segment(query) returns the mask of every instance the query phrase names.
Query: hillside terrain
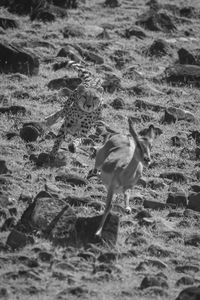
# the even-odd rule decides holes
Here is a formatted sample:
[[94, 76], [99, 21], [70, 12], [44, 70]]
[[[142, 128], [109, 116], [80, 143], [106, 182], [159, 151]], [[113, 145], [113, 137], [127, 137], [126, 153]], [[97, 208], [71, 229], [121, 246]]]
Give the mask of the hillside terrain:
[[[0, 1], [0, 299], [41, 300], [60, 299], [126, 299], [177, 299], [200, 300], [200, 183], [200, 4], [198, 0], [178, 0], [174, 1], [116, 0], [44, 1], [31, 0], [28, 7], [26, 1], [10, 1]], [[144, 170], [144, 178], [133, 188], [130, 202], [132, 213], [126, 215], [122, 195], [117, 195], [104, 230], [104, 240], [96, 241], [93, 236], [104, 209], [107, 190], [99, 178], [86, 179], [88, 172], [94, 167], [95, 149], [101, 146], [110, 132], [104, 123], [99, 123], [73, 152], [73, 137], [68, 136], [60, 149], [60, 158], [53, 164], [47, 163], [45, 154], [50, 152], [56, 135], [61, 125], [62, 119], [50, 128], [44, 126], [44, 118], [60, 109], [70, 94], [80, 83], [77, 72], [64, 64], [68, 58], [82, 63], [96, 78], [102, 78], [104, 107], [102, 119], [113, 131], [128, 135], [128, 117], [133, 116], [136, 131], [142, 135], [151, 123], [156, 127], [156, 135], [152, 149], [152, 165]]]

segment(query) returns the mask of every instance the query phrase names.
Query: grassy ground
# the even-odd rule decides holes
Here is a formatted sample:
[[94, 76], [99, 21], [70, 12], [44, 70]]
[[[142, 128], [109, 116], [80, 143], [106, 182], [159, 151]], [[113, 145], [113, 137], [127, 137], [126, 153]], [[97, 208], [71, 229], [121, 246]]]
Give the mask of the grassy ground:
[[[7, 131], [17, 131], [23, 122], [31, 120], [42, 121], [44, 117], [58, 109], [64, 101], [57, 96], [57, 91], [48, 90], [47, 85], [50, 80], [66, 75], [75, 75], [74, 72], [63, 70], [52, 72], [52, 63], [44, 59], [55, 57], [61, 47], [70, 42], [86, 42], [96, 45], [98, 41], [86, 27], [86, 38], [63, 38], [62, 30], [67, 22], [78, 23], [84, 26], [93, 25], [101, 26], [110, 24], [108, 31], [111, 38], [104, 50], [98, 50], [105, 62], [113, 67], [114, 71], [121, 79], [123, 85], [135, 85], [136, 81], [122, 77], [122, 72], [131, 65], [146, 78], [159, 72], [177, 60], [177, 50], [181, 47], [191, 50], [199, 48], [200, 32], [200, 19], [192, 19], [192, 23], [179, 24], [177, 32], [169, 33], [146, 31], [147, 37], [143, 40], [133, 37], [129, 39], [122, 38], [120, 33], [128, 26], [134, 24], [138, 16], [147, 10], [144, 0], [136, 1], [123, 0], [121, 6], [114, 9], [104, 8], [100, 1], [88, 1], [76, 10], [69, 10], [69, 19], [58, 19], [53, 23], [30, 22], [29, 17], [16, 17], [1, 9], [1, 15], [18, 19], [20, 25], [19, 29], [7, 30], [5, 34], [1, 34], [1, 39], [31, 50], [40, 58], [40, 68], [39, 75], [29, 78], [24, 76], [20, 81], [11, 75], [0, 75], [0, 105], [24, 105], [28, 113], [24, 116], [14, 116], [0, 115], [0, 157], [6, 160], [8, 168], [13, 171], [6, 191], [17, 207], [19, 218], [26, 205], [17, 201], [21, 194], [35, 196], [48, 183], [54, 184], [63, 193], [67, 192], [77, 195], [102, 195], [102, 200], [107, 193], [100, 183], [92, 179], [90, 188], [75, 188], [55, 181], [54, 176], [58, 170], [57, 168], [37, 168], [27, 159], [31, 152], [19, 136], [9, 141], [4, 136]], [[130, 216], [120, 213], [121, 222], [118, 241], [115, 249], [108, 249], [119, 253], [117, 261], [108, 266], [106, 271], [94, 273], [94, 261], [85, 261], [76, 255], [80, 250], [72, 251], [53, 247], [44, 240], [38, 239], [35, 245], [16, 252], [0, 252], [0, 298], [4, 287], [10, 299], [75, 299], [80, 297], [88, 299], [175, 299], [184, 286], [175, 284], [183, 276], [189, 275], [195, 284], [200, 282], [200, 268], [198, 256], [198, 247], [184, 246], [184, 237], [199, 230], [199, 224], [195, 220], [182, 217], [168, 218], [169, 210], [149, 211], [156, 220], [153, 226], [139, 226], [134, 213]], [[110, 94], [104, 92], [104, 100], [107, 105], [103, 113], [104, 120], [112, 127], [123, 133], [127, 133], [127, 115], [139, 116], [144, 113], [152, 119], [148, 122], [143, 121], [136, 124], [136, 129], [140, 130], [152, 123], [163, 130], [163, 134], [156, 138], [152, 151], [152, 155], [156, 163], [153, 169], [145, 170], [144, 177], [157, 179], [162, 171], [179, 170], [188, 176], [188, 182], [181, 185], [163, 178], [161, 187], [154, 189], [136, 186], [132, 195], [146, 199], [165, 202], [169, 191], [175, 188], [183, 189], [187, 194], [191, 185], [198, 183], [196, 173], [199, 169], [194, 158], [195, 141], [187, 139], [185, 144], [186, 154], [181, 156], [182, 148], [172, 147], [170, 138], [180, 132], [187, 137], [188, 133], [199, 128], [200, 108], [199, 100], [200, 94], [199, 89], [187, 86], [179, 87], [150, 83], [155, 88], [165, 94], [153, 93], [147, 90], [146, 94], [141, 96], [128, 94], [125, 90]], [[196, 123], [180, 121], [173, 125], [164, 125], [159, 122], [164, 112], [154, 112], [150, 110], [137, 110], [134, 104], [135, 99], [139, 99], [166, 106], [174, 106], [191, 111], [197, 119]], [[95, 163], [79, 150], [76, 154], [65, 152], [67, 159], [67, 167], [85, 176]], [[142, 50], [149, 48], [155, 38], [164, 38], [171, 43], [173, 55], [160, 58], [146, 56]], [[159, 273], [163, 273], [169, 285], [168, 289], [148, 288], [141, 291], [140, 284], [145, 276]], [[128, 52], [130, 58], [122, 70], [116, 69], [110, 57], [116, 49]], [[42, 142], [37, 141], [33, 145], [36, 153], [51, 150], [53, 141], [46, 140]], [[127, 109], [115, 111], [109, 104], [115, 97], [122, 97], [126, 103]], [[35, 247], [53, 254], [53, 262], [44, 263], [38, 257]], [[136, 240], [134, 245], [124, 242], [132, 232], [142, 232], [143, 241]], [[83, 207], [77, 210], [78, 215], [90, 216], [100, 214], [92, 208]], [[171, 227], [179, 233], [178, 237], [170, 239], [163, 233]], [[151, 253], [151, 245], [157, 245], [167, 252], [156, 255]], [[74, 158], [87, 166], [80, 169], [73, 166]], [[200, 9], [198, 1], [185, 1], [183, 6], [192, 5]], [[176, 266], [197, 266], [180, 273]], [[192, 29], [192, 39], [185, 37], [184, 31]], [[9, 232], [0, 232], [1, 240], [5, 241]], [[38, 41], [45, 41], [50, 44], [46, 47], [38, 46]], [[164, 264], [159, 267], [149, 260], [159, 260]], [[38, 265], [30, 268], [30, 259], [37, 261]], [[129, 250], [135, 250], [135, 255], [123, 255]], [[140, 206], [131, 201], [132, 208], [139, 210]], [[60, 125], [58, 122], [52, 129], [56, 133]], [[143, 261], [148, 262], [142, 268], [136, 269]], [[91, 72], [96, 72], [95, 65], [90, 65]], [[121, 196], [118, 196], [118, 203], [123, 205]], [[177, 5], [183, 4], [183, 1], [175, 0]], [[67, 147], [67, 140], [62, 146]]]

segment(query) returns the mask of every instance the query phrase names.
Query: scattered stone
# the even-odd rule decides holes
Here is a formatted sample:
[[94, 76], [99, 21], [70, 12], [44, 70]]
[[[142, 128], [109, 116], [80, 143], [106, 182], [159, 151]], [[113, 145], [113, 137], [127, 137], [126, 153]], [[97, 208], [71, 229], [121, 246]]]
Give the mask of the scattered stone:
[[[96, 238], [95, 234], [99, 226], [102, 215], [86, 218], [78, 218], [76, 224], [77, 237], [78, 245], [83, 245], [85, 246], [90, 243], [99, 243], [100, 241]], [[110, 245], [115, 245], [117, 241], [118, 233], [119, 222], [119, 218], [118, 216], [113, 214], [109, 214], [104, 225], [101, 239]]]
[[11, 105], [13, 106], [6, 106], [0, 107], [0, 113], [6, 114], [4, 113], [16, 115], [17, 114], [21, 114], [25, 115], [26, 113], [26, 108], [23, 106], [15, 105]]
[[143, 109], [149, 109], [153, 111], [158, 112], [164, 109], [164, 106], [158, 105], [159, 104], [150, 103], [150, 102], [139, 99], [136, 99], [134, 103], [136, 108]]
[[50, 253], [45, 251], [42, 251], [38, 253], [38, 256], [41, 261], [46, 263], [50, 263], [53, 259], [53, 254]]
[[54, 90], [54, 89], [57, 90], [64, 88], [68, 88], [70, 90], [75, 90], [82, 81], [81, 78], [77, 77], [73, 77], [69, 78], [68, 76], [64, 76], [64, 77], [51, 80], [47, 85], [49, 89]]
[[199, 247], [200, 245], [200, 234], [196, 233], [197, 234], [192, 234], [187, 236], [185, 239], [184, 243], [186, 244], [184, 245], [191, 245], [189, 246]]
[[88, 180], [87, 180], [76, 174], [72, 174], [60, 171], [55, 177], [56, 182], [57, 181], [61, 181], [65, 183], [68, 183], [74, 186], [86, 186], [88, 184]]
[[161, 39], [156, 39], [158, 40], [155, 40], [151, 46], [146, 50], [146, 54], [150, 56], [152, 56], [161, 57], [166, 55], [171, 54], [171, 50], [170, 46], [165, 40]]
[[78, 24], [72, 23], [71, 25], [70, 23], [66, 25], [65, 26], [62, 33], [63, 33], [64, 38], [75, 37], [83, 37], [85, 36], [85, 32], [84, 27]]
[[38, 137], [42, 135], [44, 132], [44, 131], [39, 122], [27, 122], [29, 123], [24, 123], [22, 129], [21, 127], [20, 132], [19, 134], [22, 139], [26, 142], [32, 142], [36, 141]]
[[191, 277], [186, 275], [186, 276], [181, 277], [176, 283], [176, 287], [177, 285], [178, 287], [182, 285], [193, 285], [195, 282], [194, 278]]
[[166, 13], [162, 12], [157, 12], [153, 10], [149, 10], [149, 11], [143, 14], [139, 17], [138, 21], [136, 21], [136, 25], [138, 25], [142, 26], [147, 29], [153, 31], [160, 31], [169, 32], [174, 31], [176, 30], [176, 26], [173, 23], [172, 19]]
[[10, 175], [11, 171], [7, 168], [6, 164], [6, 161], [1, 159], [0, 160], [0, 174], [8, 174], [9, 173]]
[[121, 89], [121, 82], [119, 77], [113, 73], [109, 72], [108, 72], [106, 73], [105, 74], [105, 78], [102, 84], [102, 86], [106, 92], [112, 93], [117, 90]]
[[168, 204], [156, 201], [150, 200], [146, 200], [146, 198], [143, 202], [143, 207], [145, 208], [159, 210], [165, 209], [170, 207], [175, 208], [175, 205], [173, 204]]
[[193, 193], [189, 195], [188, 200], [188, 209], [192, 209], [192, 210], [200, 212], [200, 192], [198, 193]]
[[180, 191], [178, 192], [173, 192], [175, 193], [171, 192], [168, 195], [168, 197], [166, 203], [170, 203], [174, 204], [178, 207], [186, 207], [187, 205], [187, 197], [185, 193], [186, 192]]
[[139, 27], [137, 26], [131, 26], [131, 27], [126, 29], [124, 35], [126, 36], [124, 37], [128, 39], [131, 38], [133, 36], [134, 36], [140, 39], [143, 39], [147, 37], [146, 33]]
[[144, 218], [152, 218], [152, 216], [149, 211], [142, 209], [144, 210], [142, 210], [136, 214], [135, 218], [139, 220], [143, 219]]
[[[111, 38], [107, 30], [104, 28], [101, 34], [100, 32], [96, 37], [98, 39], [110, 40]], [[111, 70], [106, 70], [109, 71], [113, 71]]]
[[22, 50], [17, 47], [7, 43], [4, 40], [4, 43], [0, 43], [0, 72], [3, 73], [20, 73], [31, 76], [33, 75], [37, 75], [39, 70], [39, 61], [37, 57], [33, 54], [27, 51]]
[[144, 262], [148, 264], [148, 265], [152, 265], [153, 267], [157, 267], [159, 269], [166, 269], [168, 268], [167, 264], [166, 264], [160, 260], [158, 259], [149, 259]]
[[167, 81], [167, 83], [169, 83], [173, 85], [184, 86], [187, 84], [188, 85], [196, 87], [200, 87], [200, 66], [195, 65], [183, 64], [175, 64], [175, 65], [167, 67], [164, 72], [163, 79]]
[[119, 97], [118, 97], [114, 99], [110, 104], [113, 108], [117, 110], [120, 109], [124, 109], [125, 107], [125, 103], [123, 99]]
[[161, 246], [157, 245], [150, 245], [148, 249], [149, 254], [153, 256], [160, 257], [169, 257], [171, 253], [167, 250], [162, 248]]
[[173, 172], [165, 172], [160, 174], [160, 178], [164, 178], [172, 180], [176, 182], [178, 182], [182, 183], [187, 182], [187, 178], [183, 173], [174, 171], [175, 172], [171, 171]]
[[147, 294], [150, 298], [151, 296], [151, 298], [156, 296], [168, 298], [169, 296], [167, 292], [163, 288], [156, 286], [151, 286], [153, 287], [149, 287], [145, 289], [145, 294]]
[[34, 243], [34, 239], [30, 236], [25, 234], [25, 233], [20, 232], [15, 229], [14, 228], [8, 236], [6, 243], [6, 245], [12, 248], [12, 250], [14, 250], [22, 248], [26, 246], [26, 245], [31, 243], [32, 244]]
[[177, 266], [175, 269], [176, 272], [181, 273], [187, 273], [191, 272], [194, 273], [192, 272], [196, 273], [199, 272], [199, 267], [195, 265], [183, 265], [181, 266]]
[[191, 190], [195, 193], [200, 193], [200, 185], [198, 184], [193, 185], [191, 186]]
[[176, 299], [174, 300], [181, 300], [185, 299], [190, 300], [198, 300], [200, 297], [200, 287], [191, 286], [193, 287], [189, 287], [180, 292], [180, 293]]
[[107, 253], [100, 254], [98, 258], [98, 261], [102, 263], [110, 263], [114, 261], [116, 261], [117, 257], [117, 253], [113, 252], [105, 252]]
[[164, 114], [164, 115], [161, 120], [161, 123], [165, 124], [165, 123], [169, 124], [174, 123], [177, 121], [177, 117], [176, 114], [169, 112], [167, 108], [166, 107]]
[[94, 63], [100, 65], [104, 63], [104, 58], [101, 56], [91, 51], [84, 51], [83, 55], [85, 59]]
[[183, 48], [180, 48], [178, 51], [178, 55], [180, 65], [181, 64], [195, 65], [196, 63], [196, 61], [193, 55], [187, 50]]
[[105, 6], [106, 6], [113, 8], [121, 6], [120, 5], [119, 1], [117, 0], [105, 0], [104, 5]]
[[165, 289], [169, 288], [169, 286], [166, 280], [159, 276], [155, 276], [151, 275], [153, 276], [147, 275], [149, 276], [145, 276], [141, 283], [140, 287], [141, 289], [145, 289], [149, 287], [156, 286], [162, 287], [163, 288], [167, 288]]
[[78, 1], [76, 0], [53, 0], [53, 4], [60, 7], [67, 9], [74, 9], [78, 8]]
[[14, 29], [14, 28], [18, 28], [19, 26], [18, 22], [15, 20], [7, 18], [0, 17], [0, 27], [1, 27], [5, 30], [9, 28]]
[[187, 141], [187, 139], [185, 137], [181, 136], [174, 136], [170, 139], [172, 140], [172, 145], [176, 147], [181, 147], [185, 146], [185, 145]]

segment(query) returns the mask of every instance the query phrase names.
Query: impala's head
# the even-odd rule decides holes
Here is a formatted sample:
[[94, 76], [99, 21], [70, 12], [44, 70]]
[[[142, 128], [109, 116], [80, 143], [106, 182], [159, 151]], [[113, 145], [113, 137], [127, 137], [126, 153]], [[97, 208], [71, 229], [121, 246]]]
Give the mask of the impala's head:
[[155, 136], [154, 127], [153, 125], [150, 125], [143, 136], [138, 136], [138, 135], [133, 127], [133, 122], [131, 118], [131, 116], [128, 120], [129, 126], [129, 131], [136, 143], [137, 147], [137, 152], [139, 156], [138, 158], [144, 163], [148, 165], [150, 165], [151, 161], [151, 150], [153, 142]]

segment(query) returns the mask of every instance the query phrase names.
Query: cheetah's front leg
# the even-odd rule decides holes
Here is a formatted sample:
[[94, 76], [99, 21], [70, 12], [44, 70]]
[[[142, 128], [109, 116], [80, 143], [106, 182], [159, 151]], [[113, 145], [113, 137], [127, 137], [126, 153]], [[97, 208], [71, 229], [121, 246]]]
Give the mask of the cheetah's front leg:
[[55, 157], [55, 156], [59, 149], [62, 143], [65, 138], [65, 122], [64, 122], [59, 130], [58, 134], [55, 141], [52, 149], [50, 153], [50, 156]]

